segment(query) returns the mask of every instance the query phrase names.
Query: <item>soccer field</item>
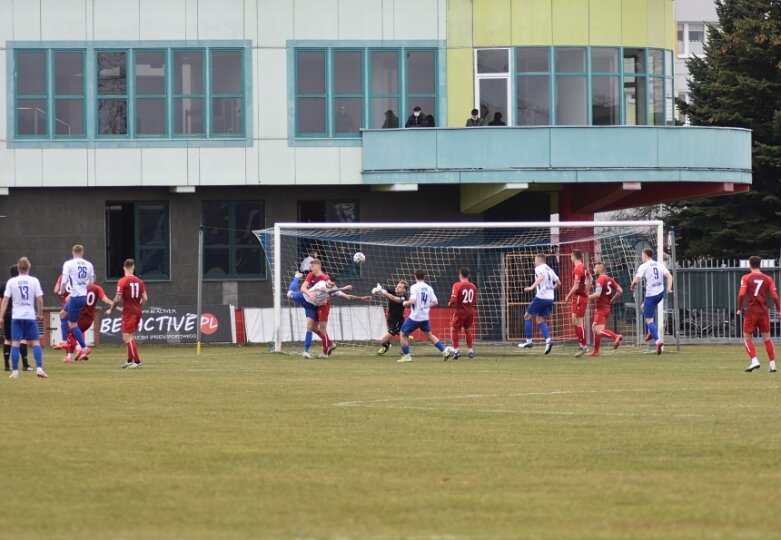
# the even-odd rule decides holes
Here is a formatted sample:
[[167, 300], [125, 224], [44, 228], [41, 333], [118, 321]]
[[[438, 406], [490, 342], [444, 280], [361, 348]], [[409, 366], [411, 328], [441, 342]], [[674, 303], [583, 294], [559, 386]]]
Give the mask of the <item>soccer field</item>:
[[498, 357], [444, 362], [437, 356], [417, 356], [412, 364], [395, 364], [396, 357], [350, 356], [340, 350], [328, 361], [269, 354], [256, 347], [206, 347], [200, 357], [187, 347], [143, 347], [144, 368], [122, 371], [123, 348], [101, 346], [85, 364], [64, 365], [57, 354], [47, 351], [48, 381], [27, 373], [0, 386], [3, 510], [0, 514], [1, 539], [174, 539], [303, 538], [347, 539], [620, 538], [781, 538], [781, 468], [781, 378], [768, 372], [763, 350], [761, 371], [742, 373], [747, 360], [740, 345], [725, 347], [690, 347], [664, 356], [609, 353], [598, 359], [576, 359], [562, 353], [544, 357], [539, 350]]

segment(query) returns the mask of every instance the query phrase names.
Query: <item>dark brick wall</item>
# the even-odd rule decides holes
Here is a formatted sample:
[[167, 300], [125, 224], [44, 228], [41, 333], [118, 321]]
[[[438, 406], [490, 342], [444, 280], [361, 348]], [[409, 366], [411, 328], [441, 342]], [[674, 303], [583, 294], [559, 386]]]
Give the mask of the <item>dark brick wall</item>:
[[[267, 227], [278, 221], [297, 221], [297, 201], [324, 199], [358, 199], [360, 221], [405, 222], [481, 221], [483, 216], [466, 216], [459, 213], [459, 187], [454, 185], [420, 186], [419, 192], [388, 193], [371, 191], [368, 186], [228, 187], [199, 187], [195, 194], [173, 194], [166, 188], [61, 188], [11, 189], [10, 196], [0, 197], [0, 225], [0, 269], [2, 273], [23, 254], [31, 259], [34, 274], [40, 278], [46, 294], [46, 306], [58, 305], [52, 290], [63, 261], [70, 257], [70, 249], [75, 242], [85, 245], [87, 259], [94, 263], [99, 282], [112, 294], [113, 282], [106, 282], [106, 244], [105, 205], [107, 201], [165, 200], [169, 202], [171, 233], [171, 280], [167, 282], [152, 282], [148, 284], [151, 305], [194, 303], [196, 298], [197, 262], [197, 230], [201, 217], [202, 200], [235, 200], [260, 199], [265, 201]], [[271, 305], [270, 279], [261, 281], [241, 281], [237, 283], [239, 307]], [[223, 303], [224, 282], [206, 282], [203, 288], [205, 303]], [[519, 201], [517, 220], [523, 220], [525, 212]], [[506, 206], [500, 214], [511, 215]]]

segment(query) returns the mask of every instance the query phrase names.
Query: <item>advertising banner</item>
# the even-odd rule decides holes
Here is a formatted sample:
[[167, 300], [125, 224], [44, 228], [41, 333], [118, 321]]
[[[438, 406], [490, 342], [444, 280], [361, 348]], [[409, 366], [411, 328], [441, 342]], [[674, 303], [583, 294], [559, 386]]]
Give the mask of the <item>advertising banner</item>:
[[[197, 335], [197, 306], [173, 306], [167, 307], [144, 306], [141, 324], [135, 338], [138, 343], [195, 343]], [[200, 322], [202, 333], [202, 342], [207, 343], [236, 343], [234, 307], [229, 305], [204, 305]], [[122, 343], [121, 314], [117, 313], [107, 317], [103, 315], [100, 321], [100, 343]]]

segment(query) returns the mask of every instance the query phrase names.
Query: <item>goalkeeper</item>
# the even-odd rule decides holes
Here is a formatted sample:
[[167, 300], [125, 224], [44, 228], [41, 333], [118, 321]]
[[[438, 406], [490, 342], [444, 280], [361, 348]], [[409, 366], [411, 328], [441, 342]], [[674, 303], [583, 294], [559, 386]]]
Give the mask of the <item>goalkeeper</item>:
[[407, 280], [401, 280], [393, 287], [390, 286], [384, 287], [378, 283], [376, 287], [371, 292], [376, 295], [380, 295], [386, 298], [388, 303], [387, 314], [387, 333], [380, 339], [380, 347], [376, 354], [383, 355], [391, 348], [391, 341], [393, 337], [399, 335], [402, 326], [404, 322], [404, 309], [403, 302], [409, 299], [408, 284]]

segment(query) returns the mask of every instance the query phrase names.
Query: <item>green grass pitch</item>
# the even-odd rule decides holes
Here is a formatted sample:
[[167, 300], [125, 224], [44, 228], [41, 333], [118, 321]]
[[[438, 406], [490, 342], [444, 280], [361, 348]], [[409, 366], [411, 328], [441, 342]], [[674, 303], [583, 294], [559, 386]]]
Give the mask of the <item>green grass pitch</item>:
[[761, 343], [762, 370], [743, 374], [747, 360], [741, 346], [687, 347], [675, 355], [607, 354], [598, 359], [576, 359], [559, 351], [545, 358], [540, 350], [445, 363], [432, 354], [417, 356], [412, 364], [395, 364], [397, 347], [386, 357], [346, 353], [342, 348], [329, 360], [306, 360], [290, 355], [274, 355], [256, 347], [208, 347], [197, 357], [193, 347], [142, 347], [143, 369], [121, 370], [123, 349], [100, 346], [85, 364], [62, 365], [59, 354], [46, 351], [48, 381], [23, 372], [18, 381], [0, 380], [0, 493], [0, 539], [223, 539], [278, 538], [366, 539], [625, 539], [781, 538], [781, 374], [769, 374]]

